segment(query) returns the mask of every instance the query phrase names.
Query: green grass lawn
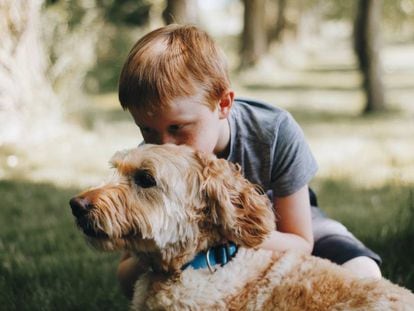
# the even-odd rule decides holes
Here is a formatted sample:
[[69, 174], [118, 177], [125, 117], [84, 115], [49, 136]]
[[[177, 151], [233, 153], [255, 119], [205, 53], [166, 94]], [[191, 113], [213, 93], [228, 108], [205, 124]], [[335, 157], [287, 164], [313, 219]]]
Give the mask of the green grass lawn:
[[33, 183], [16, 180], [14, 181], [0, 181], [0, 309], [7, 310], [127, 310], [128, 302], [120, 292], [115, 277], [115, 273], [119, 255], [98, 252], [89, 247], [76, 227], [67, 201], [78, 191], [74, 189], [64, 189], [45, 183]]
[[413, 247], [414, 235], [414, 186], [391, 183], [379, 187], [366, 189], [354, 185], [346, 180], [326, 180], [324, 181], [316, 181], [321, 207], [332, 218], [340, 220], [350, 231], [381, 256], [383, 261], [381, 268], [383, 275], [394, 282], [414, 290], [414, 251]]

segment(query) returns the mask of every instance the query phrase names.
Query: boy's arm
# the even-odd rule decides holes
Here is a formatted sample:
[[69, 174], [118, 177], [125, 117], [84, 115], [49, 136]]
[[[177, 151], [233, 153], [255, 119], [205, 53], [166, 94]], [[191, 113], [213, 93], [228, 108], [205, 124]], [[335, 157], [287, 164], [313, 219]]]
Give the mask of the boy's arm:
[[117, 273], [118, 280], [122, 291], [127, 298], [132, 299], [134, 291], [134, 287], [135, 283], [141, 274], [145, 273], [148, 269], [148, 266], [146, 265], [135, 256], [134, 256], [128, 252], [124, 252], [122, 256], [119, 263]]
[[276, 197], [274, 200], [274, 204], [276, 212], [277, 224], [277, 231], [273, 231], [263, 243], [262, 242], [261, 248], [277, 251], [284, 251], [292, 249], [298, 250], [310, 254], [313, 248], [313, 239], [311, 213], [309, 198], [308, 186], [306, 185], [299, 190], [291, 195], [284, 197]]

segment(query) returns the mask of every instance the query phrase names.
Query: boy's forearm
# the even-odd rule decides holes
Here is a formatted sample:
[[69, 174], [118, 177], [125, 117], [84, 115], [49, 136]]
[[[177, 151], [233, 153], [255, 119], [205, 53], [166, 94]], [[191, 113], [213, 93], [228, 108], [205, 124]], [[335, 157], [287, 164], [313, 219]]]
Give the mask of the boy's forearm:
[[117, 273], [117, 277], [122, 291], [127, 298], [132, 299], [134, 288], [135, 283], [138, 278], [142, 274], [147, 271], [147, 267], [134, 256], [124, 256], [121, 260], [118, 267]]
[[313, 240], [309, 241], [297, 235], [289, 233], [285, 233], [277, 231], [273, 231], [263, 242], [260, 247], [261, 248], [269, 250], [281, 252], [282, 251], [293, 250], [297, 250], [307, 254], [311, 254], [313, 247]]

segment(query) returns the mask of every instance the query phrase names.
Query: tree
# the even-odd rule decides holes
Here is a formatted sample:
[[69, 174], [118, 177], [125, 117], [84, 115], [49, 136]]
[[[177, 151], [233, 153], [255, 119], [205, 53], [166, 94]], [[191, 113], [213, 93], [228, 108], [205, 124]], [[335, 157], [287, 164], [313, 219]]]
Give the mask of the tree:
[[382, 68], [380, 58], [380, 38], [381, 8], [381, 0], [359, 0], [357, 12], [355, 19], [354, 30], [354, 49], [358, 59], [359, 67], [363, 77], [363, 86], [366, 97], [366, 103], [364, 109], [364, 113], [385, 110], [384, 89], [382, 79]]
[[46, 77], [47, 61], [40, 38], [40, 13], [43, 1], [39, 0], [28, 1], [24, 0], [17, 0], [13, 1], [0, 1], [0, 31], [1, 35], [0, 46], [0, 143], [25, 144], [34, 140], [39, 140], [53, 132], [52, 120], [58, 120], [60, 113], [59, 101], [52, 88], [51, 84]]
[[81, 101], [86, 72], [95, 64], [96, 57], [95, 48], [102, 19], [101, 10], [97, 8], [95, 1], [69, 0], [62, 1], [50, 0], [0, 0], [0, 145], [7, 143], [27, 148], [29, 143], [42, 142], [61, 133], [66, 127], [64, 121], [65, 112], [75, 109]]
[[177, 23], [181, 24], [185, 23], [196, 24], [198, 19], [197, 1], [189, 0], [166, 0], [166, 6], [163, 12], [163, 19], [166, 24]]
[[248, 68], [255, 65], [266, 52], [267, 46], [267, 40], [265, 20], [265, 0], [243, 0], [244, 6], [244, 24], [242, 36], [240, 69]]
[[282, 38], [282, 34], [285, 28], [287, 23], [286, 16], [287, 0], [277, 0], [277, 10], [276, 23], [274, 23], [274, 27], [271, 27], [269, 36], [269, 40], [274, 40], [280, 42]]

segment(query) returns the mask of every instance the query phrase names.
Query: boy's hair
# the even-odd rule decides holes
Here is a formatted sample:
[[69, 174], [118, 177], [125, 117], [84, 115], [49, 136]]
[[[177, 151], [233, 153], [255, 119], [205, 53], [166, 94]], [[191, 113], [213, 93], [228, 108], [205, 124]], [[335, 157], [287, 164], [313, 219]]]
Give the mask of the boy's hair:
[[119, 99], [124, 111], [133, 108], [143, 108], [149, 111], [153, 111], [166, 105], [175, 98], [196, 95], [201, 89], [203, 96], [203, 101], [213, 110], [223, 94], [230, 86], [227, 70], [227, 64], [223, 53], [208, 34], [194, 26], [172, 24], [155, 30], [142, 37], [133, 47], [129, 54], [121, 72], [119, 83]]

